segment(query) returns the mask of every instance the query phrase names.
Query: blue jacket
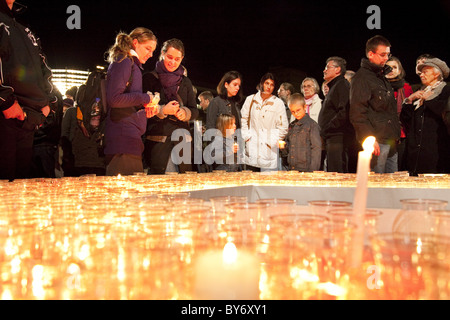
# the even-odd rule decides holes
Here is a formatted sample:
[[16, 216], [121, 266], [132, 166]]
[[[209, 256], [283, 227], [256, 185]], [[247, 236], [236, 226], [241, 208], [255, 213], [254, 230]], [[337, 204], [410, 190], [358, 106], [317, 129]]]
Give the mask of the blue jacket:
[[[150, 98], [148, 94], [142, 92], [142, 68], [138, 59], [133, 57], [132, 59], [128, 58], [111, 63], [107, 71], [106, 90], [108, 113], [106, 120], [105, 131], [105, 154], [109, 155], [125, 153], [127, 154], [142, 155], [144, 147], [141, 136], [145, 133], [147, 120], [145, 110], [141, 107], [150, 102]], [[127, 108], [129, 107], [136, 107], [136, 112], [116, 122], [111, 120], [110, 113], [110, 108]], [[131, 84], [128, 83], [131, 78]], [[127, 90], [127, 83], [129, 86]]]

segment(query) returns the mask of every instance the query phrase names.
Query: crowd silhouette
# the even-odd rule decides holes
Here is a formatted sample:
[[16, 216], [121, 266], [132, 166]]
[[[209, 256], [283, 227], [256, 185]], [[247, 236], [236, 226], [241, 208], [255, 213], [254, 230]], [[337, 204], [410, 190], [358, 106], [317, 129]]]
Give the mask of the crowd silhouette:
[[[128, 34], [120, 32], [108, 52], [109, 67], [106, 76], [104, 114], [100, 105], [82, 109], [80, 97], [84, 91], [74, 86], [63, 95], [51, 84], [51, 74], [38, 43], [34, 43], [31, 31], [23, 27], [28, 34], [27, 42], [36, 47], [27, 51], [17, 47], [8, 54], [22, 57], [30, 62], [25, 68], [41, 64], [42, 74], [35, 74], [34, 86], [14, 74], [15, 62], [2, 51], [2, 71], [5, 81], [1, 83], [0, 154], [0, 178], [11, 180], [22, 178], [79, 176], [87, 174], [108, 175], [146, 173], [150, 174], [181, 173], [189, 171], [207, 172], [213, 170], [239, 171], [244, 170], [262, 171], [273, 170], [323, 171], [345, 173], [356, 173], [357, 155], [365, 138], [372, 135], [376, 138], [371, 168], [376, 173], [392, 173], [398, 171], [408, 171], [411, 176], [426, 173], [450, 173], [450, 87], [445, 81], [449, 75], [449, 69], [445, 61], [428, 54], [419, 54], [415, 71], [421, 82], [415, 89], [405, 80], [406, 72], [399, 57], [392, 56], [390, 40], [378, 35], [368, 39], [365, 45], [366, 54], [358, 70], [347, 70], [346, 57], [332, 56], [325, 60], [322, 80], [306, 75], [298, 89], [286, 79], [280, 85], [274, 73], [265, 73], [256, 87], [256, 92], [245, 95], [243, 91], [243, 76], [238, 70], [230, 70], [223, 74], [216, 88], [200, 91], [188, 77], [188, 71], [182, 63], [187, 51], [181, 39], [173, 38], [163, 42], [155, 69], [146, 73], [142, 67], [152, 56], [158, 44], [156, 36], [147, 28], [136, 28]], [[1, 22], [9, 28], [1, 28], [3, 40], [18, 11], [13, 1], [1, 0]]]

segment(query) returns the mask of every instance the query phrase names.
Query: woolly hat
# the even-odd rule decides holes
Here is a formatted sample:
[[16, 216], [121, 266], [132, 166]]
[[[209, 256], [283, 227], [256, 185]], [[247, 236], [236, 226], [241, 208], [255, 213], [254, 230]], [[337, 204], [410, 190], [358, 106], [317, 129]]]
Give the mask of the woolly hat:
[[71, 99], [66, 98], [66, 99], [63, 100], [63, 105], [70, 106], [68, 107], [73, 107], [74, 105], [74, 101]]

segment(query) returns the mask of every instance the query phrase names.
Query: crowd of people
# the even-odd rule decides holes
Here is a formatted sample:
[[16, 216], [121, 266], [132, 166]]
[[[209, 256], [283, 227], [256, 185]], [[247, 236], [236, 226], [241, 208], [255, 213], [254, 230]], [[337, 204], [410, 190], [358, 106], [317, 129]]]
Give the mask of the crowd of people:
[[[298, 90], [288, 82], [279, 84], [272, 73], [263, 74], [254, 94], [245, 97], [242, 88], [243, 77], [240, 72], [232, 70], [225, 73], [217, 86], [217, 92], [205, 91], [198, 93], [182, 63], [186, 53], [183, 42], [175, 38], [165, 41], [161, 47], [159, 58], [153, 71], [144, 73], [143, 65], [152, 57], [159, 41], [150, 29], [139, 27], [128, 33], [120, 32], [108, 52], [108, 67], [105, 84], [105, 115], [100, 117], [101, 108], [90, 111], [90, 122], [83, 121], [83, 113], [77, 105], [79, 88], [72, 88], [65, 93], [65, 98], [52, 86], [50, 69], [36, 37], [18, 20], [20, 8], [11, 0], [0, 0], [1, 81], [0, 94], [0, 179], [10, 179], [38, 177], [78, 176], [85, 174], [108, 175], [143, 173], [158, 174], [177, 172], [222, 170], [231, 171], [249, 170], [256, 171], [287, 170], [356, 173], [358, 153], [365, 138], [373, 135], [376, 139], [370, 168], [377, 173], [407, 171], [412, 175], [423, 173], [450, 173], [450, 87], [445, 81], [450, 72], [446, 63], [437, 57], [422, 55], [416, 60], [416, 71], [422, 86], [414, 92], [405, 79], [405, 71], [399, 58], [392, 56], [390, 40], [377, 34], [366, 42], [366, 53], [358, 70], [348, 70], [344, 57], [332, 56], [324, 61], [323, 79], [304, 78]], [[195, 150], [194, 131], [202, 124], [200, 150]], [[16, 73], [18, 61], [25, 61], [26, 78]], [[201, 151], [200, 163], [194, 159], [194, 151]]]

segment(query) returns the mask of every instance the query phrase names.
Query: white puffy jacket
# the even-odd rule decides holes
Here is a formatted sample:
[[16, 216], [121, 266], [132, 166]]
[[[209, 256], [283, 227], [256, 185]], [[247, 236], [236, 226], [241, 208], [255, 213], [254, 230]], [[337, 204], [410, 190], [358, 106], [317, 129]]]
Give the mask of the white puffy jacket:
[[278, 141], [283, 140], [287, 133], [288, 127], [288, 121], [284, 104], [282, 100], [273, 95], [264, 101], [262, 100], [260, 92], [255, 94], [248, 96], [245, 101], [241, 110], [242, 119], [241, 122], [242, 126], [241, 130], [242, 136], [246, 144], [245, 150], [244, 163], [256, 167], [268, 169], [273, 169], [277, 168], [278, 154]]

